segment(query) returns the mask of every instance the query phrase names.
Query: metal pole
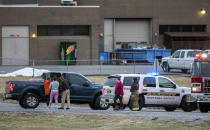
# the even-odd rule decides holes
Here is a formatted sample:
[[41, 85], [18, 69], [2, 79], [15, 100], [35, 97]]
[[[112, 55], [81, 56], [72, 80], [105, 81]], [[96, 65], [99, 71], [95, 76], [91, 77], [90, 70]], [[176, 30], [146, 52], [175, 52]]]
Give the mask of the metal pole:
[[32, 62], [34, 63], [32, 63], [33, 67], [33, 73], [32, 77], [34, 77], [35, 65], [35, 61], [34, 58]]
[[102, 75], [102, 61], [100, 61], [100, 75]]
[[134, 58], [134, 75], [136, 72], [136, 62]]
[[157, 67], [158, 64], [158, 59], [156, 57], [155, 62], [155, 70], [156, 74], [157, 72], [158, 67], [157, 69], [158, 65]]
[[67, 73], [68, 71], [68, 59], [66, 63], [67, 67]]

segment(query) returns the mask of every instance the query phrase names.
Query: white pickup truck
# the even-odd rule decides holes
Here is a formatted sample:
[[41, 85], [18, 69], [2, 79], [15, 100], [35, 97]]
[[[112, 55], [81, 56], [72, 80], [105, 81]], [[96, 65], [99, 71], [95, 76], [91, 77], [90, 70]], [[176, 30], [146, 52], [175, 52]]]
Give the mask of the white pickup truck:
[[178, 50], [174, 52], [172, 56], [167, 57], [163, 58], [161, 62], [161, 66], [164, 72], [170, 72], [171, 69], [178, 69], [182, 70], [183, 73], [187, 73], [189, 69], [190, 70], [192, 68], [192, 64], [195, 58], [195, 55], [198, 53], [202, 52], [202, 50], [196, 50], [190, 49], [192, 50], [187, 49], [185, 50]]

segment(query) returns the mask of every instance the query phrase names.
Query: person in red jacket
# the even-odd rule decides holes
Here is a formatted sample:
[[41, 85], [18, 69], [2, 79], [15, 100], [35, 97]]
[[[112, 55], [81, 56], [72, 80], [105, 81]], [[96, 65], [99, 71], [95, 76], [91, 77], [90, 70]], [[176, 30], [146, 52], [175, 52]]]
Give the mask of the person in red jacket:
[[119, 110], [117, 102], [117, 99], [119, 99], [120, 103], [120, 109], [123, 110], [123, 102], [122, 101], [124, 92], [123, 87], [125, 86], [121, 83], [120, 78], [119, 76], [116, 80], [117, 83], [115, 87], [115, 91], [114, 104], [114, 110]]

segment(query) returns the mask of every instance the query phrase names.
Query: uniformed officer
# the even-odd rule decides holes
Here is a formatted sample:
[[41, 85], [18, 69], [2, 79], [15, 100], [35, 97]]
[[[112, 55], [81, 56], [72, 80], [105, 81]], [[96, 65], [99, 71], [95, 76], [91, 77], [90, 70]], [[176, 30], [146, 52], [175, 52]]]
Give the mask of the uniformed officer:
[[131, 86], [130, 93], [131, 91], [130, 102], [130, 106], [133, 111], [138, 111], [139, 109], [139, 85], [137, 79], [138, 78], [133, 78], [133, 82]]

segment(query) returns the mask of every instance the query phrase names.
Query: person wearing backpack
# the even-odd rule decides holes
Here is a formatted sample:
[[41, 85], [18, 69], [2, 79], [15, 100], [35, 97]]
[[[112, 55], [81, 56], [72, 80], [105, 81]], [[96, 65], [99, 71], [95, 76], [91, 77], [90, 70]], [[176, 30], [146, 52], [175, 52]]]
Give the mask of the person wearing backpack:
[[137, 78], [133, 78], [133, 82], [131, 86], [130, 93], [131, 91], [130, 102], [130, 106], [132, 111], [138, 111], [139, 109], [139, 86]]
[[61, 98], [61, 107], [58, 109], [64, 109], [64, 107], [66, 99], [67, 97], [67, 108], [65, 109], [69, 110], [70, 108], [70, 89], [71, 83], [66, 79], [64, 79], [61, 75], [60, 80], [60, 90], [62, 95]]

